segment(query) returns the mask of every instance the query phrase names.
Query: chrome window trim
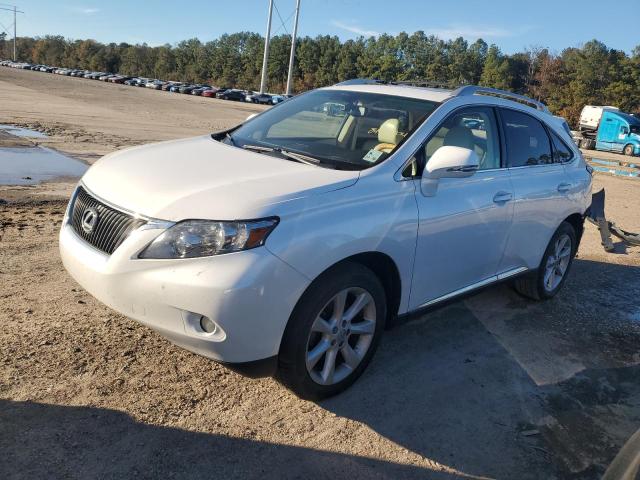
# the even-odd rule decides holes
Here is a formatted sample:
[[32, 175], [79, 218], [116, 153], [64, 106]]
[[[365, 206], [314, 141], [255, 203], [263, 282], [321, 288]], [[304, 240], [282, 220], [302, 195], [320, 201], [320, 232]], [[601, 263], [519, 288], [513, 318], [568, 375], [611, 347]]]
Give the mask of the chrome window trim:
[[[498, 106], [498, 105], [490, 103], [479, 102], [477, 103], [467, 104], [456, 107], [446, 114], [444, 118], [440, 121], [436, 125], [429, 135], [424, 140], [420, 142], [418, 147], [413, 150], [413, 151], [405, 161], [400, 168], [396, 170], [393, 177], [396, 182], [418, 179], [420, 177], [403, 177], [402, 174], [403, 170], [408, 166], [413, 157], [423, 145], [431, 139], [432, 134], [435, 134], [442, 125], [449, 117], [451, 115], [457, 111], [472, 107], [485, 107], [494, 108]], [[507, 167], [478, 170], [477, 172], [484, 172], [502, 170], [506, 170]], [[496, 117], [496, 125], [499, 129], [499, 119]], [[429, 119], [424, 122], [426, 124]], [[441, 106], [445, 104], [444, 101]]]
[[[513, 167], [505, 166], [509, 170], [520, 169], [520, 168], [543, 167], [558, 165], [564, 166], [569, 165], [576, 161], [583, 154], [577, 146], [575, 151], [573, 145], [571, 146], [567, 145], [562, 138], [562, 137], [555, 132], [554, 128], [545, 121], [525, 111], [507, 106], [496, 106], [500, 109], [509, 109], [528, 115], [541, 123], [547, 134], [549, 140], [553, 159], [553, 152], [555, 148], [553, 144], [553, 140], [549, 132], [555, 133], [568, 149], [569, 148], [573, 154], [571, 159], [566, 162], [553, 162], [549, 164], [524, 165]], [[505, 144], [506, 142], [506, 136], [505, 138]]]
[[546, 164], [528, 165], [524, 165], [512, 167], [507, 167], [507, 170], [511, 170], [510, 171], [514, 170], [525, 169], [536, 168], [561, 167], [567, 164], [562, 163], [557, 163], [553, 162], [555, 163]]
[[[572, 145], [568, 145], [556, 131], [550, 126], [545, 124], [548, 130], [550, 130], [551, 134], [555, 134], [565, 147], [571, 151], [572, 155], [570, 159], [566, 161], [562, 162], [553, 162], [563, 165], [568, 165], [572, 163], [576, 160], [578, 156], [582, 154], [579, 148], [572, 141]], [[553, 138], [550, 134], [550, 138], [553, 150], [555, 150], [555, 146], [553, 142]], [[578, 151], [577, 153], [573, 147], [575, 147]]]

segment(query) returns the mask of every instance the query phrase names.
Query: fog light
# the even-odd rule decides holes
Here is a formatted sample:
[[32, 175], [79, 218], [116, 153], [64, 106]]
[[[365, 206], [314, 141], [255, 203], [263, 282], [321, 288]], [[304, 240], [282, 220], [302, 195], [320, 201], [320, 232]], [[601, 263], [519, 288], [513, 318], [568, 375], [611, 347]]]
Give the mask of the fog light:
[[216, 325], [212, 320], [205, 316], [201, 316], [200, 321], [200, 326], [204, 332], [209, 333], [214, 333], [216, 329]]

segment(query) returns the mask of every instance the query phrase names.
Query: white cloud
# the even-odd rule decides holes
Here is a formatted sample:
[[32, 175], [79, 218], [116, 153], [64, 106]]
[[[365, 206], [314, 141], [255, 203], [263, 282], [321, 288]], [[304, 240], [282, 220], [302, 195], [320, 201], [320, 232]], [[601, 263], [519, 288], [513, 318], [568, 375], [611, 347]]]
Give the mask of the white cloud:
[[[447, 26], [437, 27], [428, 27], [423, 30], [428, 34], [432, 34], [443, 39], [453, 39], [459, 37], [470, 39], [482, 38], [487, 39], [513, 37], [524, 34], [534, 29], [532, 26], [520, 26], [510, 29], [500, 27], [492, 26], [469, 24], [451, 24]], [[369, 37], [377, 37], [381, 35], [381, 32], [360, 27], [357, 23], [346, 23], [336, 20], [332, 20], [331, 25], [340, 29], [360, 36]], [[386, 32], [395, 36], [398, 32]]]
[[456, 24], [446, 27], [440, 27], [426, 28], [425, 32], [444, 39], [451, 39], [459, 37], [472, 38], [500, 38], [517, 36], [531, 30], [533, 27], [526, 26], [511, 30], [499, 27]]
[[348, 25], [337, 20], [333, 20], [330, 24], [336, 27], [349, 32], [366, 37], [377, 36], [381, 35], [381, 33], [373, 30], [367, 30], [359, 27], [355, 25]]
[[100, 9], [92, 7], [70, 7], [71, 12], [79, 13], [85, 15], [93, 15], [99, 12], [101, 10]]

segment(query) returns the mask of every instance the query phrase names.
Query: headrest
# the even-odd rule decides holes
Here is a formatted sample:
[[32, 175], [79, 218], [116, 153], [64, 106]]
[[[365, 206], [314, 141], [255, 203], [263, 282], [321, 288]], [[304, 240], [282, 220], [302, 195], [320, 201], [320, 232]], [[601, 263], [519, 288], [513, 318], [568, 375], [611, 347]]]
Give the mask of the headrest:
[[388, 119], [382, 123], [378, 130], [378, 140], [380, 143], [384, 143], [396, 145], [399, 143], [402, 137], [399, 133], [399, 120], [395, 118], [391, 119]]
[[461, 126], [455, 126], [448, 131], [443, 140], [443, 146], [456, 146], [465, 148], [470, 149], [474, 149], [474, 139], [473, 134], [469, 128]]

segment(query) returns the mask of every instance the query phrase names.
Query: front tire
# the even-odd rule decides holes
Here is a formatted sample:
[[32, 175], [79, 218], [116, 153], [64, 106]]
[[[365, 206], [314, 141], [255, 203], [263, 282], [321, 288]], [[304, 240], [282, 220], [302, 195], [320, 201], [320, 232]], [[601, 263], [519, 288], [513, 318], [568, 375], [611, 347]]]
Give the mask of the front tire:
[[555, 232], [544, 254], [538, 269], [515, 280], [514, 287], [516, 291], [526, 297], [536, 300], [550, 299], [558, 293], [568, 276], [577, 248], [577, 237], [573, 226], [567, 222], [563, 222]]
[[385, 291], [380, 281], [372, 271], [360, 264], [348, 262], [332, 269], [318, 277], [310, 286], [299, 301], [290, 318], [282, 340], [279, 356], [279, 366], [276, 378], [300, 397], [306, 399], [317, 400], [338, 394], [350, 386], [364, 371], [377, 348], [384, 326], [387, 310]]
[[634, 149], [633, 145], [629, 144], [625, 146], [623, 150], [624, 155], [631, 156], [635, 155], [634, 154]]

